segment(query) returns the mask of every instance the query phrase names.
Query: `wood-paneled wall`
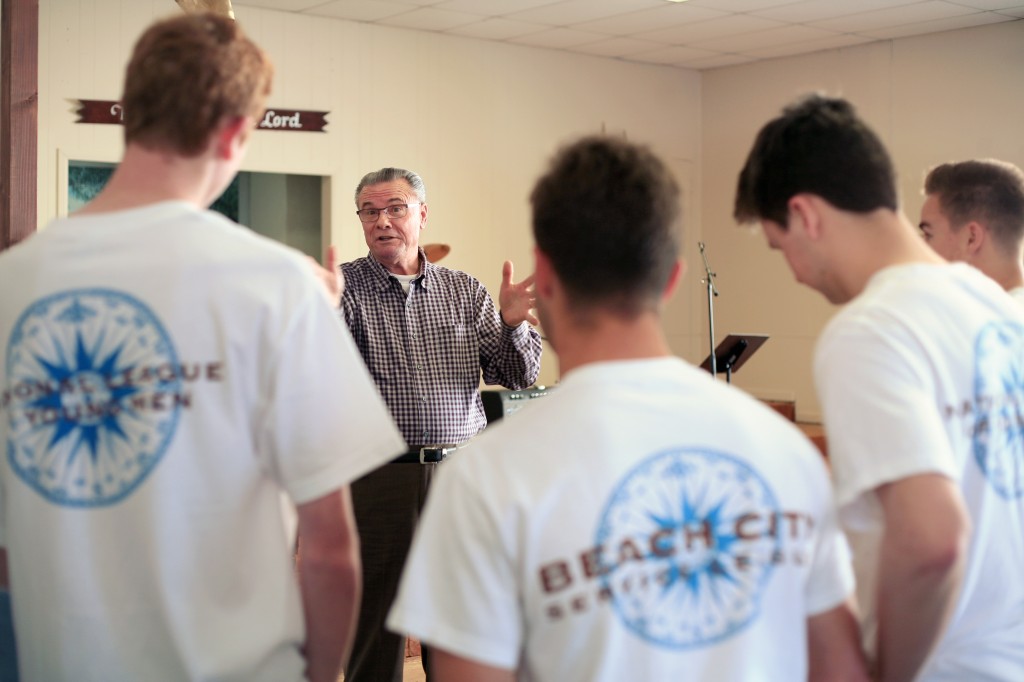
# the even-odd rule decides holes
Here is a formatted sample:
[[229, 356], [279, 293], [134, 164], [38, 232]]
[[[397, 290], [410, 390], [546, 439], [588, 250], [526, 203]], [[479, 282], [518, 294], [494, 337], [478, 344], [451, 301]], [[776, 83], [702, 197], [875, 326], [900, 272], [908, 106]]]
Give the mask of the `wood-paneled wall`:
[[31, 235], [36, 229], [36, 194], [38, 95], [38, 0], [7, 0], [2, 3], [0, 26], [0, 65], [0, 120], [3, 124], [0, 128], [0, 251]]

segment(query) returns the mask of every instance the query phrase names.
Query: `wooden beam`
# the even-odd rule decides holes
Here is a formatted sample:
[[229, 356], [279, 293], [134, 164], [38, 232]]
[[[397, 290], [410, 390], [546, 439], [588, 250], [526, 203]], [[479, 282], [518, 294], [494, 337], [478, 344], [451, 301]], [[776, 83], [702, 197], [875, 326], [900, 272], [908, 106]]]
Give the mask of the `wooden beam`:
[[37, 206], [38, 48], [39, 0], [3, 0], [0, 15], [0, 122], [0, 191], [0, 251], [35, 233], [37, 220]]

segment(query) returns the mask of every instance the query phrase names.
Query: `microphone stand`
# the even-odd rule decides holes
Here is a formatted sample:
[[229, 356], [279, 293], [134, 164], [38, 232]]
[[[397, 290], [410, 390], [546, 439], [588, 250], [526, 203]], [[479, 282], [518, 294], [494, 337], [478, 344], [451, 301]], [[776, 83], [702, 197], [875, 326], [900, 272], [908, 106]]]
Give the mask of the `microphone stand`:
[[711, 373], [714, 378], [717, 374], [715, 351], [714, 321], [713, 304], [713, 297], [720, 295], [714, 284], [714, 279], [717, 275], [712, 270], [705, 253], [705, 246], [702, 241], [698, 243], [700, 251], [705, 268], [705, 277], [701, 281], [707, 288], [709, 324], [711, 369]]

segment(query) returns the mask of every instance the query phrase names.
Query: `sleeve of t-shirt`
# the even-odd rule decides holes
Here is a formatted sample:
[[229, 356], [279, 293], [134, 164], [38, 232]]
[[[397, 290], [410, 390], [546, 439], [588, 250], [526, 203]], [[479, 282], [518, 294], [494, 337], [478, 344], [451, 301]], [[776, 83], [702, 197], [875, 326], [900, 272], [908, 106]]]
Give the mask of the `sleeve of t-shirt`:
[[523, 626], [513, 560], [502, 539], [515, 536], [481, 495], [466, 464], [457, 457], [442, 468], [434, 483], [405, 568], [398, 596], [387, 621], [389, 629], [413, 636], [430, 645], [461, 657], [498, 668], [513, 669], [518, 664], [523, 636]]
[[826, 491], [823, 512], [819, 518], [809, 578], [806, 585], [806, 601], [808, 617], [823, 613], [843, 603], [854, 591], [855, 581], [848, 543], [838, 524], [837, 512], [827, 475], [823, 470], [815, 477], [820, 478], [821, 490]]
[[395, 426], [350, 336], [337, 314], [314, 288], [298, 306], [274, 354], [267, 376], [267, 394], [264, 398], [259, 441], [268, 466], [296, 504], [311, 501], [347, 484], [367, 472], [387, 462], [405, 449], [405, 443]]
[[873, 491], [881, 485], [918, 474], [937, 473], [956, 478], [956, 466], [946, 430], [936, 405], [935, 387], [922, 351], [908, 333], [898, 328], [882, 333], [864, 320], [837, 330], [827, 330], [816, 352], [814, 370], [827, 433], [838, 507], [845, 523], [856, 528], [878, 521]]

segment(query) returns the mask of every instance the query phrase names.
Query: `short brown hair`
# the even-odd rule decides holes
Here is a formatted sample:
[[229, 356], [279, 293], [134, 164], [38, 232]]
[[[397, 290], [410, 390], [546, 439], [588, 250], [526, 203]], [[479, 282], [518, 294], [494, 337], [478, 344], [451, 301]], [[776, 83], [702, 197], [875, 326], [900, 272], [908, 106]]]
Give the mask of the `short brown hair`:
[[647, 147], [611, 137], [587, 136], [557, 151], [546, 173], [537, 182], [531, 194], [533, 234], [538, 248], [546, 255], [577, 310], [601, 308], [628, 318], [656, 308], [678, 257], [678, 222], [681, 212], [679, 187], [663, 162]]
[[210, 12], [174, 17], [154, 24], [138, 39], [127, 69], [123, 98], [125, 135], [126, 144], [135, 143], [148, 148], [167, 150], [193, 157], [203, 151], [211, 135], [226, 117], [260, 116], [270, 90], [273, 68], [263, 51], [245, 35], [234, 20]]
[[983, 159], [941, 164], [929, 170], [925, 180], [925, 194], [937, 196], [941, 210], [953, 229], [958, 229], [973, 220], [984, 224], [998, 244], [1005, 248], [1016, 249], [1024, 238], [1024, 173], [1013, 164], [992, 159]]

